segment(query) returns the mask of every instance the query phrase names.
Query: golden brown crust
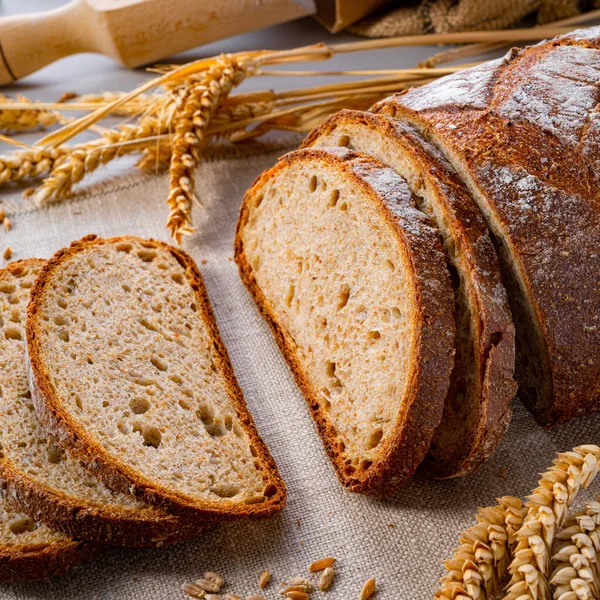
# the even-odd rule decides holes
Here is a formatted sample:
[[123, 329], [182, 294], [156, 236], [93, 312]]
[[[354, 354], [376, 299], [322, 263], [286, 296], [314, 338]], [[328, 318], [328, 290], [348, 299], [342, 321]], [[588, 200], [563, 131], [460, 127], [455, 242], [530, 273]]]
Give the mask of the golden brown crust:
[[[427, 453], [431, 438], [442, 416], [443, 400], [447, 392], [453, 361], [453, 348], [454, 324], [452, 316], [452, 289], [439, 240], [425, 217], [412, 209], [404, 197], [390, 186], [377, 186], [377, 176], [383, 169], [395, 174], [367, 156], [343, 149], [333, 151], [306, 149], [287, 154], [271, 169], [261, 175], [244, 197], [235, 236], [235, 258], [242, 278], [272, 330], [275, 338], [305, 397], [328, 455], [342, 484], [351, 491], [377, 496], [391, 495], [410, 477]], [[320, 161], [347, 174], [372, 200], [382, 217], [393, 226], [402, 250], [409, 256], [419, 311], [416, 315], [418, 337], [416, 355], [412, 363], [403, 417], [388, 441], [383, 457], [364, 471], [349, 472], [337, 443], [338, 433], [320, 411], [316, 392], [298, 360], [292, 339], [278, 321], [275, 311], [258, 286], [251, 266], [245, 255], [241, 233], [248, 216], [253, 195], [258, 193], [265, 182], [296, 161]]]
[[488, 224], [498, 239], [505, 277], [517, 326], [517, 376], [520, 386], [519, 394], [541, 424], [554, 425], [600, 409], [600, 362], [595, 357], [600, 353], [600, 291], [597, 274], [600, 239], [600, 185], [598, 175], [598, 146], [589, 142], [590, 132], [599, 123], [597, 105], [598, 67], [598, 27], [518, 51], [513, 49], [505, 58], [388, 99], [376, 105], [372, 110], [411, 122], [448, 157], [461, 164], [465, 181], [484, 207]]
[[[99, 506], [56, 490], [24, 472], [14, 465], [7, 454], [3, 454], [0, 458], [0, 480], [4, 499], [17, 509], [52, 528], [65, 533], [77, 539], [89, 540], [105, 544], [131, 546], [161, 546], [186, 540], [201, 534], [206, 525], [198, 521], [187, 520], [153, 508], [148, 509], [119, 507], [114, 505]], [[41, 259], [26, 259], [11, 263], [0, 272], [0, 280], [7, 274], [13, 274], [27, 266], [41, 267], [45, 261]]]
[[51, 385], [49, 375], [41, 358], [37, 332], [40, 326], [38, 311], [45, 286], [63, 261], [92, 246], [116, 243], [129, 240], [136, 241], [141, 239], [133, 236], [102, 239], [91, 234], [56, 253], [44, 266], [32, 289], [26, 328], [27, 347], [30, 366], [30, 380], [37, 391], [34, 397], [35, 408], [42, 422], [51, 433], [56, 436], [59, 443], [111, 489], [131, 494], [146, 502], [178, 515], [210, 522], [251, 518], [267, 518], [281, 511], [285, 505], [286, 489], [274, 461], [256, 429], [253, 419], [248, 410], [236, 379], [225, 347], [220, 337], [217, 326], [202, 278], [192, 258], [181, 250], [155, 240], [142, 240], [172, 254], [190, 274], [190, 283], [196, 294], [201, 315], [213, 341], [215, 352], [215, 363], [225, 381], [232, 401], [243, 427], [270, 475], [269, 498], [261, 504], [244, 505], [232, 502], [218, 504], [194, 502], [185, 496], [159, 486], [112, 456], [65, 411]]
[[[439, 478], [461, 476], [474, 471], [486, 460], [499, 444], [510, 421], [511, 411], [507, 407], [517, 391], [513, 378], [514, 366], [514, 329], [496, 255], [484, 221], [465, 187], [449, 164], [409, 126], [383, 116], [359, 111], [343, 110], [329, 118], [307, 136], [301, 147], [325, 146], [335, 130], [360, 126], [378, 132], [387, 143], [383, 152], [395, 151], [397, 155], [409, 156], [411, 163], [420, 173], [417, 182], [407, 181], [414, 195], [422, 195], [425, 188], [441, 209], [446, 227], [452, 230], [452, 240], [447, 241], [455, 258], [451, 258], [447, 248], [449, 264], [459, 271], [469, 302], [459, 300], [457, 289], [455, 315], [467, 314], [472, 326], [467, 346], [456, 338], [457, 354], [444, 416], [432, 443], [425, 467], [430, 474]], [[467, 431], [452, 416], [450, 407], [462, 396], [472, 397], [468, 404], [473, 406], [472, 425]], [[461, 431], [460, 437], [451, 444], [441, 432]], [[350, 147], [355, 143], [350, 136]], [[457, 418], [464, 419], [460, 411]]]
[[8, 544], [0, 545], [0, 582], [17, 582], [38, 580], [48, 577], [59, 575], [72, 568], [84, 563], [99, 550], [99, 546], [93, 543], [67, 539], [47, 544], [40, 549], [39, 545], [12, 545]]

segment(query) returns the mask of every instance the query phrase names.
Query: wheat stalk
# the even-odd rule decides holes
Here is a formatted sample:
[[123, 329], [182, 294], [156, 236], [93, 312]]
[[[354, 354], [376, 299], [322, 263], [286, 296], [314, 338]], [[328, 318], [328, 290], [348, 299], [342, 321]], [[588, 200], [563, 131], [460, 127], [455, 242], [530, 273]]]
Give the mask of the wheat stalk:
[[551, 594], [549, 580], [551, 563], [550, 558], [553, 542], [557, 531], [561, 529], [566, 520], [569, 508], [580, 489], [588, 487], [598, 473], [598, 459], [600, 455], [600, 447], [592, 445], [578, 446], [573, 451], [559, 454], [548, 471], [543, 474], [526, 505], [528, 509], [523, 526], [517, 533], [517, 543], [513, 559], [508, 569], [511, 576], [505, 600], [550, 600]]
[[192, 221], [192, 206], [196, 199], [194, 191], [195, 171], [199, 163], [201, 151], [211, 138], [206, 135], [206, 130], [212, 118], [216, 113], [223, 98], [247, 76], [247, 63], [231, 56], [222, 56], [218, 62], [208, 70], [198, 83], [190, 85], [182, 100], [182, 106], [173, 123], [174, 133], [172, 143], [172, 152], [170, 164], [170, 187], [167, 202], [170, 210], [166, 226], [177, 243], [181, 243], [182, 236], [188, 236], [193, 232]]
[[600, 502], [588, 502], [585, 510], [569, 518], [563, 530], [556, 535], [557, 542], [552, 559], [554, 566], [550, 581], [555, 587], [553, 594], [554, 600], [591, 600], [600, 597]]
[[443, 562], [448, 573], [441, 579], [440, 586], [435, 595], [436, 600], [477, 600], [493, 597], [499, 590], [516, 541], [516, 532], [521, 526], [526, 512], [520, 499], [507, 496], [498, 499], [496, 506], [479, 510], [477, 517], [478, 523], [462, 534], [460, 540], [460, 544], [452, 559]]

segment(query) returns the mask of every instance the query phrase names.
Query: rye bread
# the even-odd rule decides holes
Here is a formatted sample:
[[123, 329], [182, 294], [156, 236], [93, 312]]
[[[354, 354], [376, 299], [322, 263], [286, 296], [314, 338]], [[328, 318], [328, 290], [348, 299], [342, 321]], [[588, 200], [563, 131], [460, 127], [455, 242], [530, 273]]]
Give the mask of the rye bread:
[[345, 146], [368, 155], [392, 168], [407, 182], [419, 209], [427, 214], [440, 232], [450, 271], [454, 276], [456, 337], [455, 342], [456, 353], [450, 388], [446, 398], [443, 418], [433, 438], [425, 466], [429, 473], [438, 478], [461, 476], [475, 471], [490, 455], [501, 441], [510, 421], [511, 412], [508, 406], [517, 391], [514, 379], [514, 328], [496, 254], [483, 219], [464, 185], [447, 161], [411, 127], [396, 120], [360, 111], [343, 110], [326, 120], [305, 139], [302, 147]]
[[426, 456], [432, 436], [440, 421], [452, 371], [454, 330], [452, 288], [439, 237], [426, 216], [414, 208], [409, 186], [392, 170], [367, 156], [342, 148], [310, 149], [288, 153], [271, 169], [261, 175], [244, 197], [236, 232], [235, 256], [242, 278], [273, 331], [276, 340], [304, 394], [326, 450], [342, 484], [351, 491], [379, 496], [391, 495], [404, 483]]
[[27, 347], [34, 404], [41, 421], [63, 447], [109, 487], [185, 517], [214, 521], [269, 517], [281, 510], [285, 504], [286, 489], [249, 413], [219, 334], [201, 276], [193, 260], [185, 252], [164, 243], [130, 236], [106, 239], [89, 236], [56, 253], [44, 266], [33, 287], [27, 317]]
[[5, 499], [34, 519], [76, 538], [114, 545], [141, 546], [161, 546], [199, 535], [203, 527], [202, 522], [183, 519], [138, 501], [129, 495], [111, 491], [60, 448], [56, 442], [42, 428], [36, 416], [29, 389], [26, 364], [25, 331], [26, 311], [31, 288], [45, 261], [37, 259], [29, 259], [12, 263], [0, 272], [0, 322], [3, 326], [3, 336], [0, 340], [0, 436], [3, 441], [3, 452], [0, 458], [0, 479]]
[[516, 373], [521, 398], [540, 424], [551, 426], [600, 409], [600, 290], [597, 275], [600, 240], [600, 214], [599, 151], [596, 140], [600, 122], [597, 109], [600, 75], [599, 28], [595, 27], [521, 50], [512, 49], [505, 57], [394, 96], [375, 105], [371, 110], [409, 122], [452, 163], [478, 204], [495, 241], [516, 327], [517, 352]]

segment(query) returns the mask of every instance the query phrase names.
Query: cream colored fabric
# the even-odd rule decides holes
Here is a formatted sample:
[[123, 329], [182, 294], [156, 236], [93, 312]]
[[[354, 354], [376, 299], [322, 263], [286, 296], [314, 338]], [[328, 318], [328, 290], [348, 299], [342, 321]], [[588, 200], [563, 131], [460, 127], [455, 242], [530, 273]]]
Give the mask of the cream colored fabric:
[[509, 28], [515, 25], [525, 17], [533, 13], [537, 13], [537, 22], [541, 24], [574, 16], [582, 12], [580, 0], [496, 0], [492, 2], [477, 0], [422, 0], [418, 6], [402, 6], [406, 2], [399, 2], [400, 7], [391, 9], [371, 16], [350, 27], [351, 32], [368, 37], [386, 37], [434, 32], [439, 33], [478, 30], [492, 30]]
[[[198, 231], [185, 245], [201, 269], [238, 378], [262, 436], [271, 449], [289, 489], [289, 503], [282, 516], [267, 522], [231, 524], [213, 528], [204, 538], [166, 549], [108, 549], [86, 566], [56, 579], [35, 583], [0, 586], [0, 599], [94, 600], [183, 600], [180, 584], [198, 578], [207, 568], [221, 573], [229, 583], [228, 590], [243, 598], [256, 592], [259, 573], [268, 568], [273, 574], [272, 584], [264, 594], [269, 600], [278, 598], [279, 583], [284, 577], [306, 574], [306, 566], [314, 559], [331, 555], [338, 559], [336, 581], [329, 595], [314, 595], [325, 600], [355, 600], [365, 579], [375, 577], [380, 588], [378, 600], [422, 600], [430, 598], [441, 573], [440, 561], [451, 554], [461, 530], [474, 523], [475, 508], [493, 504], [495, 497], [506, 494], [526, 494], [535, 485], [537, 474], [550, 464], [554, 453], [584, 443], [600, 443], [600, 416], [588, 418], [548, 431], [540, 429], [517, 401], [507, 439], [488, 463], [473, 477], [437, 483], [419, 472], [394, 499], [384, 501], [348, 494], [338, 484], [302, 398], [266, 326], [241, 283], [232, 256], [233, 233], [242, 194], [260, 172], [275, 162], [278, 152], [241, 159], [219, 160], [201, 165], [198, 174], [198, 192], [206, 207], [195, 212]], [[135, 176], [110, 183], [110, 188], [45, 210], [15, 216], [10, 233], [0, 232], [0, 247], [12, 246], [15, 259], [32, 256], [45, 257], [89, 232], [105, 236], [132, 234], [168, 240], [164, 226], [167, 179]]]

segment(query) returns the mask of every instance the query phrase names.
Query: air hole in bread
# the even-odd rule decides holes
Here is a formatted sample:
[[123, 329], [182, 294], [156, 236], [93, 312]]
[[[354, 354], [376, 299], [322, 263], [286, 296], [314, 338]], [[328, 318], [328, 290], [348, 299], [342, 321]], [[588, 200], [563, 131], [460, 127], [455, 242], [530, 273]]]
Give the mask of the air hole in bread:
[[137, 251], [137, 256], [144, 262], [150, 262], [156, 257], [157, 253], [155, 249], [148, 248], [144, 248], [142, 249]]
[[326, 373], [328, 377], [335, 377], [336, 367], [336, 363], [331, 361], [326, 363]]
[[376, 448], [380, 443], [383, 437], [383, 429], [379, 428], [374, 430], [369, 437], [367, 447], [370, 450]]
[[257, 196], [254, 204], [256, 209], [257, 208], [261, 205], [261, 204], [263, 200], [264, 196], [262, 194]]
[[89, 354], [86, 355], [86, 360], [87, 364], [91, 365], [95, 363], [94, 362], [92, 356]]
[[69, 306], [68, 305], [67, 301], [63, 298], [58, 298], [57, 300], [57, 304], [60, 308], [65, 309]]
[[316, 175], [312, 175], [309, 181], [309, 190], [310, 192], [314, 192], [317, 188], [317, 186], [318, 180]]
[[59, 314], [54, 319], [54, 323], [59, 326], [65, 325], [67, 322], [67, 320], [63, 315]]
[[347, 135], [341, 135], [338, 141], [338, 146], [343, 147], [348, 147], [350, 144], [350, 137]]
[[13, 284], [5, 281], [4, 282], [0, 282], [0, 292], [3, 292], [9, 294], [9, 293], [13, 293], [17, 287]]
[[342, 202], [339, 207], [341, 211], [346, 211], [348, 210], [348, 206], [346, 202]]
[[385, 264], [393, 273], [396, 269], [396, 266], [392, 261], [388, 259]]
[[131, 243], [120, 243], [116, 245], [116, 247], [117, 251], [129, 253], [132, 249], [132, 247], [133, 247]]
[[32, 281], [24, 280], [23, 280], [19, 282], [19, 286], [23, 289], [29, 289], [32, 287], [33, 283]]
[[155, 324], [150, 320], [146, 317], [142, 317], [138, 319], [138, 321], [143, 327], [151, 331], [157, 331], [157, 328]]
[[380, 332], [376, 330], [371, 330], [368, 335], [369, 339], [373, 340], [377, 340], [381, 338], [381, 334]]
[[222, 498], [231, 498], [235, 496], [239, 493], [239, 489], [235, 486], [228, 484], [219, 484], [210, 488], [210, 491], [216, 495]]
[[214, 418], [214, 411], [212, 407], [205, 403], [201, 403], [196, 413], [197, 415], [204, 425], [209, 425], [213, 422]]
[[156, 356], [155, 356], [150, 359], [150, 362], [160, 371], [166, 371], [168, 368], [168, 364], [163, 358]]
[[64, 458], [64, 452], [58, 445], [52, 444], [48, 449], [47, 455], [48, 461], [52, 464], [59, 464]]
[[131, 287], [127, 284], [122, 284], [122, 289], [127, 293], [131, 292]]
[[219, 437], [224, 436], [226, 432], [223, 428], [221, 423], [216, 420], [209, 424], [205, 424], [205, 428], [208, 434], [212, 437]]
[[102, 407], [106, 408], [110, 406], [110, 405], [109, 401], [105, 400], [103, 401], [102, 402]]
[[16, 535], [34, 531], [36, 528], [36, 524], [31, 518], [27, 517], [21, 517], [10, 522], [9, 527], [10, 531]]
[[351, 288], [347, 284], [343, 284], [341, 288], [337, 305], [338, 310], [340, 310], [346, 306], [348, 302], [350, 294]]
[[183, 383], [183, 380], [181, 376], [177, 374], [171, 374], [170, 376], [169, 374], [169, 379], [174, 383], [179, 385]]
[[288, 307], [291, 307], [293, 299], [294, 299], [295, 295], [295, 286], [292, 284], [290, 284], [286, 298], [286, 303]]
[[365, 471], [369, 469], [373, 464], [373, 461], [367, 460], [362, 460], [359, 466], [360, 470]]
[[147, 412], [150, 408], [150, 403], [148, 399], [143, 397], [134, 397], [129, 401], [129, 406], [134, 414], [143, 414]]
[[8, 325], [5, 329], [5, 338], [8, 339], [18, 340], [22, 340], [22, 334], [20, 330], [17, 326], [12, 325]]
[[397, 307], [393, 307], [391, 310], [392, 316], [395, 318], [399, 319], [401, 316], [401, 312], [399, 308]]
[[224, 425], [227, 430], [227, 431], [231, 431], [233, 427], [233, 419], [231, 415], [226, 415], [223, 421]]
[[80, 397], [76, 395], [74, 399], [75, 400], [75, 404], [77, 407], [77, 408], [81, 410], [83, 407], [82, 402]]
[[189, 403], [183, 399], [180, 399], [178, 402], [180, 407], [184, 409], [185, 410], [189, 410], [191, 407]]
[[183, 274], [179, 273], [172, 273], [171, 278], [174, 282], [180, 284], [178, 285], [183, 285], [185, 281]]
[[160, 446], [162, 439], [162, 435], [160, 431], [157, 427], [148, 425], [143, 425], [141, 431], [145, 446], [150, 446], [156, 448]]
[[496, 346], [501, 342], [502, 338], [502, 333], [500, 332], [495, 332], [491, 334], [490, 338], [490, 342], [491, 346]]
[[70, 338], [69, 333], [67, 329], [61, 329], [63, 330], [59, 331], [59, 338], [64, 342], [69, 342]]

